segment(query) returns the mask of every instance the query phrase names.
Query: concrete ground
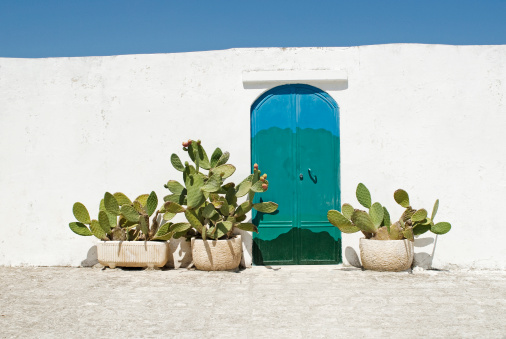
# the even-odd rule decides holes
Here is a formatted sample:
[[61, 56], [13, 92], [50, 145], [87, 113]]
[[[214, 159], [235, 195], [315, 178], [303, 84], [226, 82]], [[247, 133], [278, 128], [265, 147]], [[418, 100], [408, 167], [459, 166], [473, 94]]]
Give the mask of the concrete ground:
[[166, 337], [171, 338], [444, 338], [506, 338], [506, 271], [431, 271], [391, 273], [373, 272], [339, 266], [282, 266], [273, 268], [257, 267], [237, 272], [204, 272], [192, 270], [150, 270], [82, 268], [16, 268], [0, 267], [0, 337], [5, 338], [63, 337], [84, 338]]

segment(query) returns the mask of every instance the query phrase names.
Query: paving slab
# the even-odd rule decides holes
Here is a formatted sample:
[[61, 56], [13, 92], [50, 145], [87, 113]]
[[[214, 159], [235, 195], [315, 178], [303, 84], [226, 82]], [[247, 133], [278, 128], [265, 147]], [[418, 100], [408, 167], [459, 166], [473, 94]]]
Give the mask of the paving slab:
[[506, 271], [426, 271], [391, 273], [366, 271], [339, 266], [292, 266], [256, 267], [235, 272], [205, 272], [193, 270], [153, 270], [52, 267], [0, 267], [0, 338], [52, 338], [59, 337], [82, 338], [162, 338], [427, 338], [506, 338]]

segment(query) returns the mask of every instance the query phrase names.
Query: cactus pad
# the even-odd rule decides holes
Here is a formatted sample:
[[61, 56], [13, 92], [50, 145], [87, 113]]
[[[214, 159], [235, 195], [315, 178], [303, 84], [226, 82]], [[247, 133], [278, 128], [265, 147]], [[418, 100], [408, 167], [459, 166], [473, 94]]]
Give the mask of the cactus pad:
[[221, 176], [217, 174], [213, 174], [208, 180], [202, 187], [201, 190], [209, 193], [216, 192], [219, 190], [223, 182]]
[[[146, 215], [140, 215], [142, 216], [138, 216], [138, 217], [140, 228], [144, 235], [148, 236], [149, 232], [149, 217]], [[127, 204], [126, 206], [128, 206]]]
[[81, 203], [80, 202], [76, 202], [73, 206], [73, 213], [76, 219], [80, 222], [84, 224], [89, 224], [91, 223], [91, 219], [88, 211], [85, 206]]
[[178, 233], [184, 232], [190, 229], [191, 228], [191, 224], [190, 223], [180, 222], [182, 223], [178, 223], [171, 225], [170, 230], [171, 232]]
[[70, 222], [69, 225], [70, 229], [75, 233], [82, 236], [91, 236], [92, 234], [90, 230], [83, 223], [79, 222]]
[[[242, 197], [248, 193], [252, 186], [251, 178], [250, 180], [247, 180], [249, 177], [242, 182], [236, 187], [236, 193], [237, 197]], [[260, 186], [261, 188], [261, 185]]]
[[373, 221], [367, 212], [357, 210], [353, 213], [352, 217], [352, 221], [361, 231], [369, 233], [375, 233], [377, 232], [377, 228], [374, 223]]
[[111, 193], [107, 192], [106, 192], [104, 196], [104, 204], [107, 211], [108, 212], [115, 215], [119, 215], [120, 213], [119, 205], [116, 199]]
[[147, 202], [149, 195], [147, 194], [141, 194], [143, 195], [140, 195], [134, 200], [138, 201], [144, 208], [147, 204]]
[[226, 153], [223, 153], [217, 162], [215, 166], [218, 166], [226, 164], [230, 156], [230, 153], [228, 152], [224, 152]]
[[147, 213], [145, 208], [144, 207], [138, 200], [134, 200], [133, 204], [132, 204], [135, 210], [140, 214], [145, 214]]
[[225, 164], [218, 166], [213, 169], [213, 173], [222, 176], [223, 179], [230, 177], [235, 171], [236, 170], [235, 166], [234, 166], [230, 164]]
[[250, 191], [256, 193], [254, 192], [259, 193], [264, 192], [264, 190], [262, 186], [264, 183], [261, 181], [257, 181], [251, 186]]
[[99, 239], [103, 240], [107, 240], [108, 239], [106, 234], [104, 230], [102, 228], [97, 220], [91, 220], [90, 227], [91, 233], [96, 237]]
[[404, 223], [412, 217], [412, 215], [417, 211], [408, 206], [401, 216], [400, 221], [401, 219]]
[[389, 237], [392, 240], [399, 240], [404, 238], [403, 234], [402, 233], [403, 230], [399, 221], [397, 221], [390, 226]]
[[352, 215], [354, 211], [354, 209], [350, 204], [344, 203], [346, 204], [343, 204], [341, 209], [342, 211], [343, 216], [350, 220]]
[[241, 223], [236, 226], [236, 227], [244, 231], [254, 232], [258, 233], [258, 229], [257, 226], [251, 223]]
[[178, 213], [166, 212], [165, 212], [163, 216], [163, 220], [168, 221], [172, 220], [175, 216]]
[[370, 208], [371, 206], [371, 196], [369, 191], [365, 185], [361, 183], [359, 183], [356, 190], [356, 197], [360, 204], [366, 208]]
[[126, 204], [132, 204], [132, 201], [124, 194], [120, 192], [117, 192], [113, 194], [113, 195], [119, 205], [120, 206]]
[[127, 221], [132, 222], [139, 222], [139, 213], [135, 210], [133, 206], [127, 205], [123, 205], [121, 208], [121, 215], [124, 216]]
[[373, 222], [375, 227], [379, 227], [383, 221], [384, 215], [383, 207], [382, 207], [380, 203], [376, 202], [371, 207], [369, 211], [369, 214]]
[[195, 229], [200, 229], [202, 226], [202, 224], [199, 219], [195, 211], [187, 209], [184, 213], [186, 218], [191, 225], [191, 226], [197, 228]]
[[199, 166], [203, 168], [204, 169], [209, 170], [211, 167], [210, 162], [206, 153], [203, 147], [199, 144], [197, 144], [197, 148], [196, 155], [198, 157], [199, 161]]
[[148, 197], [146, 204], [146, 211], [149, 216], [151, 216], [155, 211], [158, 205], [158, 199], [156, 194], [153, 190]]
[[[236, 217], [244, 215], [250, 211], [253, 207], [253, 204], [248, 200], [238, 206], [234, 214]], [[266, 213], [271, 213], [275, 211], [274, 209], [272, 212], [263, 212]], [[268, 209], [268, 205], [267, 208], [265, 209]], [[277, 206], [276, 207], [277, 209]]]
[[434, 220], [435, 217], [437, 213], [439, 205], [439, 199], [437, 199], [434, 204], [431, 216], [431, 218], [429, 219]]
[[431, 229], [430, 229], [432, 233], [440, 235], [449, 232], [451, 228], [451, 224], [447, 222], [440, 222], [431, 227]]
[[223, 154], [220, 148], [216, 148], [211, 157], [211, 161], [210, 162], [211, 168], [214, 168], [218, 162], [222, 155]]
[[407, 239], [411, 241], [414, 241], [414, 236], [412, 227], [408, 226], [410, 227], [406, 227], [406, 229], [402, 231], [403, 236]]
[[184, 212], [185, 210], [185, 208], [177, 203], [168, 201], [164, 205], [164, 207], [165, 211], [173, 213], [177, 213]]
[[172, 224], [173, 223], [166, 223], [162, 225], [161, 225], [157, 231], [155, 235], [158, 236], [162, 236], [170, 232], [170, 228]]
[[427, 211], [424, 209], [419, 209], [411, 216], [411, 220], [414, 222], [420, 222], [426, 219], [427, 215]]
[[174, 168], [179, 171], [183, 172], [185, 168], [181, 162], [180, 158], [175, 154], [172, 154], [171, 157], [171, 162]]
[[431, 225], [430, 224], [428, 225], [418, 224], [413, 227], [413, 231], [414, 235], [419, 235], [423, 234], [431, 229]]
[[352, 224], [352, 222], [342, 214], [336, 210], [329, 210], [327, 214], [327, 217], [329, 221], [333, 226], [338, 227], [341, 232], [346, 233], [354, 233], [359, 231], [359, 228]]
[[173, 193], [179, 195], [182, 193], [185, 188], [185, 187], [178, 182], [174, 180], [170, 180], [166, 185], [167, 188]]
[[390, 237], [387, 227], [384, 226], [379, 228], [376, 234], [370, 239], [379, 240], [391, 240]]
[[[158, 233], [154, 235], [153, 240], [157, 240], [164, 241], [170, 240], [174, 235], [174, 232], [168, 232], [164, 234]], [[167, 223], [166, 225], [168, 225]]]
[[408, 208], [410, 205], [409, 200], [409, 196], [407, 192], [401, 189], [399, 189], [394, 192], [394, 199], [397, 203], [403, 207]]
[[111, 225], [113, 229], [116, 225], [112, 225], [110, 224], [110, 220], [106, 211], [100, 211], [98, 217], [98, 221], [101, 227], [104, 231], [106, 233], [110, 233], [111, 231]]
[[391, 222], [389, 213], [385, 206], [384, 208], [383, 206], [383, 222], [382, 224], [387, 227], [387, 229], [390, 233], [390, 228]]
[[[215, 227], [215, 231], [210, 238], [217, 239], [218, 239], [224, 236], [225, 235], [232, 229], [233, 225], [230, 221], [222, 221], [224, 222], [219, 222]], [[209, 232], [208, 235], [210, 235]]]
[[203, 178], [200, 176], [195, 174], [193, 175], [188, 175], [185, 183], [188, 191], [187, 197], [188, 207], [193, 208], [200, 206], [205, 200], [205, 198], [201, 190], [201, 189], [204, 184]]
[[279, 205], [273, 202], [262, 202], [260, 203], [253, 204], [253, 208], [258, 211], [264, 213], [272, 213], [276, 211]]

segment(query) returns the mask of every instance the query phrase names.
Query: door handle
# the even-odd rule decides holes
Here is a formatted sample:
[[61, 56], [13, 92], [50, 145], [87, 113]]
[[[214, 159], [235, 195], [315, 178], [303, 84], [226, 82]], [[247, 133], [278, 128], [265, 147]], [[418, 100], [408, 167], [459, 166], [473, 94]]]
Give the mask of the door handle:
[[303, 175], [301, 172], [299, 176], [300, 180], [303, 180]]
[[317, 182], [317, 176], [312, 174], [311, 171], [310, 167], [309, 169], [308, 167], [308, 173], [311, 180], [316, 184]]

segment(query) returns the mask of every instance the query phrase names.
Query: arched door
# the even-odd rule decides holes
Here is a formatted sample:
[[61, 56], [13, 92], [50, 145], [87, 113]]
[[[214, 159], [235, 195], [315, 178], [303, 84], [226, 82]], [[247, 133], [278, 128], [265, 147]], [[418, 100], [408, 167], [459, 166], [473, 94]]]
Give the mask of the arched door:
[[252, 164], [258, 163], [261, 170], [268, 174], [269, 188], [264, 194], [255, 196], [256, 201], [273, 201], [279, 204], [278, 211], [273, 214], [264, 214], [253, 210], [253, 222], [258, 226], [259, 232], [253, 236], [253, 260], [255, 265], [290, 264], [332, 264], [341, 262], [341, 235], [339, 230], [328, 222], [326, 215], [328, 210], [340, 208], [340, 159], [339, 112], [337, 104], [327, 93], [315, 87], [297, 84], [276, 87], [263, 94], [251, 107]]

